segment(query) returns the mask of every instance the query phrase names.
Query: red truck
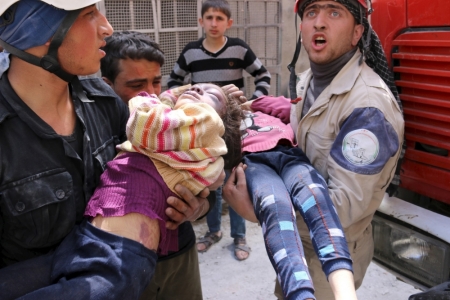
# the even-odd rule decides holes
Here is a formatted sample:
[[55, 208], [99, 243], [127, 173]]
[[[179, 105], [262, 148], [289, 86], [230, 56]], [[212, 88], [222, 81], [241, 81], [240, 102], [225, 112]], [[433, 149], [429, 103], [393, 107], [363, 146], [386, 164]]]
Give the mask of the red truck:
[[375, 244], [374, 260], [393, 273], [399, 278], [427, 292], [411, 296], [409, 299], [450, 299], [450, 110], [450, 0], [372, 0], [373, 14], [370, 21], [380, 38], [390, 65], [394, 73], [396, 83], [404, 109], [406, 151], [401, 167], [401, 187], [394, 197], [385, 197], [374, 218], [373, 229]]

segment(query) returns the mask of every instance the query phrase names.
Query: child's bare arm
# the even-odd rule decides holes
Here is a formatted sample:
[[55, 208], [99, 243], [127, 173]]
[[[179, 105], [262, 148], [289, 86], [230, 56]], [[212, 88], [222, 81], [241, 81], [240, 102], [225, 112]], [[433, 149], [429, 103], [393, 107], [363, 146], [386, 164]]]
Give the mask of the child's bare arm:
[[137, 241], [149, 249], [156, 252], [158, 248], [160, 236], [160, 230], [158, 221], [155, 219], [151, 219], [143, 214], [135, 213], [130, 213], [123, 216], [115, 217], [105, 217], [98, 215], [92, 221], [92, 225], [107, 232]]
[[328, 280], [331, 286], [335, 299], [336, 300], [357, 300], [356, 292], [355, 290], [353, 273], [351, 271], [344, 269], [340, 269], [333, 272], [328, 276]]

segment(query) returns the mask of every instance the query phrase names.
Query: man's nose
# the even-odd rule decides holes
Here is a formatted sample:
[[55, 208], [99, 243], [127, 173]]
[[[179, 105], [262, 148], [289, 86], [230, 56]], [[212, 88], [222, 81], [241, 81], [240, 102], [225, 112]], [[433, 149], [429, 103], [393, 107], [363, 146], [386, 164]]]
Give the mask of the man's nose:
[[326, 13], [321, 10], [318, 13], [317, 17], [315, 19], [314, 28], [317, 29], [324, 29], [326, 26]]
[[143, 90], [149, 94], [156, 94], [154, 87], [151, 85], [147, 85], [145, 89]]

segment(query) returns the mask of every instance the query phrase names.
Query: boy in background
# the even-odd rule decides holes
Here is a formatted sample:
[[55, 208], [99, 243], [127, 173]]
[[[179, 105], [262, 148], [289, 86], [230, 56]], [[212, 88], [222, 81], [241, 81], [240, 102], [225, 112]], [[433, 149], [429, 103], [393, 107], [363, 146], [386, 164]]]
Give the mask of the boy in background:
[[[226, 30], [232, 26], [231, 11], [228, 1], [223, 0], [207, 0], [202, 4], [201, 17], [198, 23], [204, 28], [205, 37], [187, 44], [180, 55], [168, 79], [168, 87], [173, 88], [184, 85], [184, 78], [191, 73], [191, 84], [210, 82], [221, 86], [233, 84], [240, 89], [244, 89], [243, 69], [255, 78], [255, 90], [249, 99], [255, 99], [260, 96], [267, 95], [270, 87], [270, 74], [247, 44], [239, 38], [232, 38], [225, 35]], [[211, 193], [209, 197], [216, 197], [215, 207], [211, 208], [207, 216], [208, 232], [197, 242], [197, 251], [206, 252], [213, 244], [218, 242], [222, 237], [221, 230], [222, 191], [220, 187], [215, 193]], [[235, 255], [238, 260], [244, 260], [248, 258], [250, 250], [246, 243], [245, 234], [245, 220], [230, 208], [229, 211], [230, 215], [231, 235], [234, 239]]]

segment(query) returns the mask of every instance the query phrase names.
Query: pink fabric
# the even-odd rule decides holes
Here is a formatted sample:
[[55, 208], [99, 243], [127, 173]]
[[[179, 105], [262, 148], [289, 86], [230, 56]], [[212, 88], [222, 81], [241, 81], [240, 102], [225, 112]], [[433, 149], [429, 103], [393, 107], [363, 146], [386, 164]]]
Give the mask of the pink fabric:
[[277, 118], [281, 120], [283, 123], [288, 124], [290, 123], [290, 114], [291, 104], [290, 100], [282, 96], [277, 97], [271, 96], [261, 96], [253, 101], [250, 108], [254, 111], [259, 111]]
[[246, 111], [243, 121], [242, 132], [241, 136], [242, 140], [243, 152], [259, 152], [269, 150], [280, 144], [292, 146], [296, 146], [294, 134], [289, 122], [290, 108], [291, 105], [289, 99], [282, 97], [262, 96], [252, 102], [251, 108], [254, 112]]
[[162, 178], [159, 174], [150, 158], [138, 153], [123, 153], [108, 163], [105, 171], [101, 176], [100, 183], [87, 205], [85, 215], [92, 217], [99, 215], [106, 217], [112, 217], [123, 216], [129, 213], [139, 213], [147, 216], [152, 219], [157, 219], [159, 224], [161, 236], [159, 246], [157, 251], [158, 255], [164, 255], [171, 251], [178, 251], [178, 230], [170, 230], [166, 229], [165, 224], [168, 218], [164, 212], [168, 205], [166, 201], [169, 196], [176, 196], [167, 186]]

